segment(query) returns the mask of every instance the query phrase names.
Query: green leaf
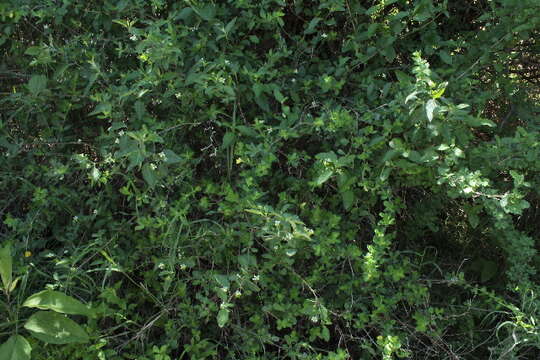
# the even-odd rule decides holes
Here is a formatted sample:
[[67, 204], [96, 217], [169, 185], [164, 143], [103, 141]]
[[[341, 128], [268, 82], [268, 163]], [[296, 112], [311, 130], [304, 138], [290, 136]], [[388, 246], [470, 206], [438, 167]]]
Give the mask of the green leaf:
[[250, 137], [257, 137], [258, 135], [256, 131], [252, 128], [247, 126], [242, 125], [238, 125], [240, 126], [237, 126], [237, 129], [242, 135]]
[[328, 169], [323, 172], [316, 178], [315, 182], [316, 186], [319, 186], [326, 182], [326, 181], [330, 179], [330, 178], [333, 174], [333, 170]]
[[278, 102], [283, 103], [286, 99], [283, 95], [278, 88], [274, 88], [273, 91], [274, 96], [275, 98]]
[[30, 360], [31, 347], [27, 340], [23, 336], [19, 335], [12, 335], [7, 341], [0, 346], [0, 360]]
[[444, 93], [446, 89], [446, 87], [441, 87], [431, 92], [431, 95], [433, 99], [436, 99], [441, 97]]
[[41, 54], [43, 50], [41, 46], [30, 46], [32, 47], [28, 47], [24, 53], [26, 55], [37, 56]]
[[237, 18], [236, 17], [229, 21], [225, 28], [224, 27], [225, 33], [229, 34], [233, 28], [236, 22]]
[[43, 75], [33, 75], [28, 83], [28, 88], [30, 92], [34, 95], [38, 95], [41, 92], [46, 88], [47, 80], [47, 78]]
[[142, 168], [142, 174], [144, 179], [151, 188], [156, 187], [154, 186], [158, 183], [158, 179], [156, 171], [154, 170], [150, 164], [144, 164]]
[[287, 249], [285, 252], [286, 255], [290, 257], [294, 256], [297, 252], [297, 250], [295, 249]]
[[265, 91], [265, 86], [262, 84], [258, 83], [254, 83], [252, 87], [252, 89], [254, 93], [256, 98], [260, 97]]
[[4, 289], [8, 289], [12, 281], [12, 265], [11, 250], [9, 245], [7, 245], [0, 249], [0, 275], [4, 288]]
[[321, 161], [325, 161], [333, 163], [337, 161], [337, 156], [333, 151], [329, 151], [331, 152], [320, 153], [315, 156], [315, 158], [321, 160]]
[[169, 164], [173, 164], [178, 163], [182, 161], [182, 158], [176, 154], [176, 153], [171, 150], [164, 150], [163, 152], [165, 155], [165, 163]]
[[464, 119], [465, 123], [472, 127], [478, 127], [483, 126], [492, 127], [496, 127], [495, 123], [487, 119], [474, 117], [471, 116]]
[[135, 113], [136, 113], [136, 117], [138, 120], [142, 120], [146, 111], [146, 109], [144, 103], [141, 101], [136, 101], [134, 105]]
[[236, 138], [235, 134], [231, 132], [226, 132], [223, 138], [222, 148], [224, 149], [230, 147], [234, 142]]
[[141, 150], [137, 150], [132, 152], [128, 155], [129, 163], [127, 170], [129, 171], [130, 170], [141, 165], [145, 158], [145, 153]]
[[110, 115], [112, 110], [112, 105], [109, 103], [99, 103], [94, 110], [88, 115], [91, 116], [101, 114], [105, 115], [106, 116]]
[[229, 315], [230, 311], [228, 309], [224, 308], [223, 308], [219, 310], [217, 317], [218, 326], [221, 328], [222, 328], [225, 326], [229, 319]]
[[17, 285], [21, 278], [20, 276], [19, 276], [14, 279], [13, 280], [9, 288], [9, 291], [8, 292], [10, 293], [14, 291]]
[[440, 51], [439, 53], [439, 57], [440, 57], [442, 61], [449, 65], [452, 65], [453, 60], [451, 55], [444, 51]]
[[348, 190], [342, 193], [342, 199], [344, 208], [347, 210], [353, 205], [355, 198], [354, 192], [352, 190]]
[[405, 102], [406, 105], [410, 100], [413, 100], [417, 98], [417, 96], [416, 96], [418, 93], [419, 92], [415, 91], [411, 93], [406, 97]]
[[28, 320], [24, 326], [34, 337], [45, 342], [53, 344], [84, 343], [89, 341], [89, 338], [85, 331], [77, 323], [63, 315], [55, 312], [47, 311], [41, 311], [32, 315]]
[[391, 160], [398, 156], [400, 153], [400, 151], [393, 149], [391, 149], [386, 152], [381, 161], [383, 162], [383, 163]]
[[324, 325], [321, 332], [321, 336], [320, 336], [324, 341], [328, 342], [330, 339], [330, 334], [329, 329], [325, 326]]
[[200, 9], [192, 8], [200, 17], [207, 21], [211, 20], [215, 17], [216, 13], [216, 6], [212, 4], [209, 4]]
[[437, 102], [433, 99], [429, 99], [431, 100], [428, 100], [425, 106], [426, 112], [427, 117], [430, 122], [433, 120], [434, 111], [437, 107]]
[[316, 29], [317, 25], [322, 19], [318, 17], [316, 17], [312, 19], [308, 25], [307, 29], [304, 32], [305, 35], [311, 34], [316, 32]]
[[66, 314], [92, 316], [93, 314], [93, 310], [81, 302], [72, 297], [60, 292], [52, 290], [45, 290], [34, 294], [27, 298], [23, 304], [24, 307], [35, 308], [43, 310], [53, 310], [53, 311]]

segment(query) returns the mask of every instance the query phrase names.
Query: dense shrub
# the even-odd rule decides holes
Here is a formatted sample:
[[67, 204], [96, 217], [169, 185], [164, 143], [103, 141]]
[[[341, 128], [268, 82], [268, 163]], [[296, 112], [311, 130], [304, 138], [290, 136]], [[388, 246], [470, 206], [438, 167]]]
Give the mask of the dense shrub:
[[[0, 241], [13, 247], [14, 267], [22, 284], [4, 304], [12, 309], [31, 293], [48, 286], [92, 305], [98, 316], [79, 319], [90, 336], [89, 345], [45, 345], [29, 340], [35, 359], [475, 359], [532, 359], [540, 357], [538, 278], [539, 267], [540, 111], [540, 6], [537, 0], [419, 0], [223, 1], [107, 0], [73, 1], [4, 0], [0, 2], [0, 191]], [[2, 313], [3, 335], [20, 319], [10, 313]], [[21, 319], [30, 314], [20, 308]]]

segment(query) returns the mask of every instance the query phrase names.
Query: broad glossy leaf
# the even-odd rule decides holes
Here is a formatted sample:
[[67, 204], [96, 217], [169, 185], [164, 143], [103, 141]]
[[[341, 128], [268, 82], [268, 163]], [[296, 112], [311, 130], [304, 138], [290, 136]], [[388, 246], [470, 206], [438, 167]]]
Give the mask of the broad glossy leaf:
[[12, 335], [7, 341], [0, 346], [0, 360], [30, 360], [31, 347], [27, 340], [23, 336], [19, 335]]
[[23, 304], [24, 307], [35, 308], [43, 310], [52, 310], [56, 312], [67, 314], [92, 316], [93, 312], [91, 309], [79, 301], [70, 296], [64, 294], [60, 292], [51, 290], [45, 290], [29, 296]]
[[10, 246], [6, 245], [0, 249], [0, 275], [4, 288], [4, 289], [8, 289], [11, 283], [12, 279], [12, 262]]
[[83, 343], [89, 341], [89, 338], [85, 331], [77, 323], [63, 315], [55, 312], [47, 311], [42, 311], [34, 314], [30, 317], [24, 326], [34, 337], [45, 342], [53, 344]]

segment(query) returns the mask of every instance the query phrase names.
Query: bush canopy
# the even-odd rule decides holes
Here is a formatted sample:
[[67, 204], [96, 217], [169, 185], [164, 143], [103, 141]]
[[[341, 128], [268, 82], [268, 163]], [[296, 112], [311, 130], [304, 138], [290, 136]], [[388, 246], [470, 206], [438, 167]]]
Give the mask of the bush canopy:
[[0, 313], [0, 359], [199, 359], [536, 359], [540, 357], [539, 243], [540, 201], [540, 2], [536, 0], [214, 0], [1, 0], [0, 5], [0, 215], [0, 267], [5, 295], [0, 299], [9, 311]]

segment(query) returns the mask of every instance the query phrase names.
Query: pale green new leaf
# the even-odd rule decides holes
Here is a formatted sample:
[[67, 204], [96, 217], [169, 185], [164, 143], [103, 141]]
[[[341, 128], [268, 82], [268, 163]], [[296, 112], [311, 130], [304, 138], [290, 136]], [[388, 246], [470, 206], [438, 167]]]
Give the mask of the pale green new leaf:
[[49, 290], [45, 290], [34, 294], [27, 298], [23, 305], [24, 307], [35, 308], [43, 310], [52, 310], [56, 312], [67, 314], [93, 316], [93, 311], [81, 302], [72, 297], [57, 291]]
[[27, 340], [23, 336], [19, 335], [12, 335], [7, 341], [0, 346], [0, 360], [30, 360], [31, 347]]
[[49, 311], [42, 311], [34, 314], [30, 317], [24, 326], [34, 337], [45, 342], [53, 344], [83, 343], [89, 341], [89, 338], [85, 331], [76, 323], [72, 320], [61, 314]]

